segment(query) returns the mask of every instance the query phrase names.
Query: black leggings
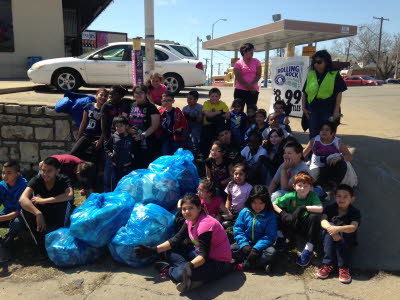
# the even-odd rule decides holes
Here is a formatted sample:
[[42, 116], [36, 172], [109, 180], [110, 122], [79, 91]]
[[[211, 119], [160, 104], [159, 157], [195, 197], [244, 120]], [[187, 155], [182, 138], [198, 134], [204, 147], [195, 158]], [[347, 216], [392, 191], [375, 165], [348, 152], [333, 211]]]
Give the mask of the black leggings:
[[242, 90], [240, 89], [235, 89], [234, 92], [234, 99], [241, 99], [241, 103], [244, 109], [244, 105], [246, 104], [248, 110], [249, 105], [257, 105], [259, 92], [257, 91], [254, 92]]

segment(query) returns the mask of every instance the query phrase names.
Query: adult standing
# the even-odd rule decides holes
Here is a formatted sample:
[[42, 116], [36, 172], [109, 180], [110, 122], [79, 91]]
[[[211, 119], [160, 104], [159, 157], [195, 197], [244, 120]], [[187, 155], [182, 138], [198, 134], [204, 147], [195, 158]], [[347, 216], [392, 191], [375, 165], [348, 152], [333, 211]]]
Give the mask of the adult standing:
[[250, 43], [244, 43], [240, 48], [240, 52], [243, 58], [236, 62], [234, 66], [235, 84], [234, 99], [241, 99], [242, 107], [246, 104], [248, 109], [249, 105], [257, 105], [258, 98], [259, 92], [259, 87], [258, 82], [260, 79], [262, 70], [260, 60], [253, 58], [254, 50], [254, 45]]
[[148, 89], [146, 85], [138, 85], [133, 88], [133, 92], [135, 101], [128, 110], [127, 119], [132, 128], [131, 132], [137, 143], [137, 147], [134, 160], [135, 162], [136, 168], [147, 168], [150, 162], [155, 158], [156, 150], [155, 132], [158, 128], [160, 123], [160, 114], [155, 105], [151, 103], [147, 97]]
[[322, 124], [329, 119], [334, 122], [339, 123], [341, 102], [342, 102], [342, 92], [348, 89], [338, 70], [334, 70], [331, 55], [325, 50], [319, 50], [312, 57], [312, 61], [309, 73], [308, 73], [306, 82], [303, 88], [302, 105], [304, 114], [309, 121], [310, 140], [318, 134]]

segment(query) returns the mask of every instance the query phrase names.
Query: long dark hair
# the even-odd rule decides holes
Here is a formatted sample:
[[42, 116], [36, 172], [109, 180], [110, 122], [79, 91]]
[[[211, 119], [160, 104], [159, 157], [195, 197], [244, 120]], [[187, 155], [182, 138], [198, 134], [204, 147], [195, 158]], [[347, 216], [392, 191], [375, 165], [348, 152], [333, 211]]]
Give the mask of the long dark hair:
[[326, 65], [326, 72], [335, 71], [336, 71], [336, 69], [333, 64], [331, 55], [329, 53], [327, 50], [319, 50], [311, 57], [312, 61], [310, 68], [310, 70], [315, 70], [313, 62], [316, 58], [320, 58], [325, 61]]
[[264, 203], [266, 204], [265, 209], [268, 211], [273, 211], [273, 207], [270, 196], [268, 190], [265, 186], [261, 185], [255, 185], [252, 189], [248, 198], [245, 204], [246, 208], [252, 209], [251, 205], [252, 203], [255, 199], [259, 199]]
[[267, 142], [265, 148], [268, 151], [270, 151], [273, 147], [272, 143], [270, 141], [270, 136], [274, 133], [275, 133], [280, 137], [282, 137], [282, 141], [281, 141], [280, 145], [278, 145], [279, 148], [283, 148], [284, 133], [282, 129], [280, 128], [276, 129], [275, 127], [275, 129], [271, 129], [271, 130], [268, 135], [267, 140]]

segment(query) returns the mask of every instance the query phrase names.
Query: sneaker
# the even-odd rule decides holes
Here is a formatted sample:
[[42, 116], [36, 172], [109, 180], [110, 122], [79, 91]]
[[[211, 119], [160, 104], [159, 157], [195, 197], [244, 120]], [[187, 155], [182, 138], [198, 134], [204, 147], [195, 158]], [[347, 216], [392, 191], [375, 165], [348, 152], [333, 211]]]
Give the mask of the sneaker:
[[308, 266], [308, 265], [310, 262], [313, 254], [312, 252], [305, 249], [304, 249], [301, 254], [298, 258], [296, 262], [298, 266], [304, 267]]
[[317, 274], [318, 278], [322, 279], [326, 279], [330, 274], [333, 270], [335, 268], [331, 265], [324, 265], [318, 270]]
[[266, 274], [271, 274], [272, 272], [272, 268], [270, 264], [266, 264], [264, 269], [265, 269]]
[[274, 248], [275, 246], [276, 251], [281, 252], [283, 252], [285, 250], [286, 246], [286, 239], [283, 237], [278, 237], [275, 243], [275, 244]]
[[2, 238], [0, 236], [0, 264], [2, 264], [7, 262], [11, 260], [11, 254], [8, 248], [5, 244]]
[[160, 274], [165, 272], [165, 270], [168, 274], [168, 270], [170, 266], [170, 264], [168, 262], [164, 261], [156, 261], [154, 264], [154, 266], [156, 269]]
[[339, 281], [343, 283], [350, 283], [352, 280], [350, 273], [348, 268], [339, 268]]

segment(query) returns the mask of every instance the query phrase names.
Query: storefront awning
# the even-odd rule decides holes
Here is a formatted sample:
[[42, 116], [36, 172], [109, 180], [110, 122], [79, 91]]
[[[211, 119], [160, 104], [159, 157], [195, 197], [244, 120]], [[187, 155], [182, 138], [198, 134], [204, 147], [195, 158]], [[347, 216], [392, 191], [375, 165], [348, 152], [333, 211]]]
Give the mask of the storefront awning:
[[218, 50], [233, 51], [238, 50], [242, 44], [247, 42], [252, 43], [255, 47], [255, 51], [264, 51], [267, 49], [271, 50], [286, 47], [287, 43], [293, 43], [296, 45], [300, 45], [312, 43], [353, 36], [357, 34], [357, 26], [337, 24], [290, 20], [282, 20], [276, 22], [247, 30], [228, 35], [204, 42], [201, 47], [206, 50]]

